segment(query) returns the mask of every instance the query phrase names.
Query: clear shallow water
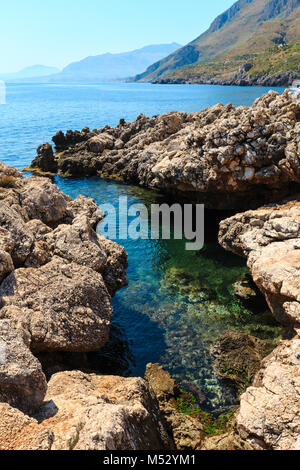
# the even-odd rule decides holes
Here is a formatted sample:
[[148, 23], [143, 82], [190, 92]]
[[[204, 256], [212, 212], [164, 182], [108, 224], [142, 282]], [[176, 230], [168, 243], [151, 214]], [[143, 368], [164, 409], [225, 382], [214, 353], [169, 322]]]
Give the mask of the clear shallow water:
[[[244, 261], [220, 249], [216, 241], [217, 223], [215, 214], [208, 213], [206, 217], [206, 246], [200, 253], [184, 251], [185, 241], [139, 240], [122, 241], [129, 255], [129, 286], [118, 292], [113, 301], [114, 307], [113, 323], [121, 327], [131, 355], [129, 369], [123, 373], [143, 376], [146, 364], [150, 362], [160, 362], [185, 386], [195, 385], [206, 396], [208, 405], [212, 408], [220, 408], [234, 402], [234, 396], [214, 374], [210, 349], [221, 332], [231, 328], [237, 328], [264, 338], [275, 337], [280, 331], [266, 310], [252, 311], [244, 307], [233, 294], [233, 284], [247, 271]], [[249, 105], [270, 88], [248, 88], [228, 87], [134, 84], [71, 85], [17, 84], [7, 86], [7, 105], [0, 107], [0, 159], [21, 169], [30, 163], [39, 144], [50, 141], [53, 134], [60, 130], [102, 127], [106, 124], [115, 125], [121, 117], [131, 120], [141, 113], [152, 115], [173, 110], [196, 111], [219, 102]], [[65, 192], [75, 198], [79, 193], [94, 198], [99, 204], [110, 203], [117, 205], [119, 195], [127, 195], [130, 203], [142, 202], [146, 204], [165, 202], [165, 196], [139, 188], [95, 179], [63, 179], [56, 177], [55, 182]]]

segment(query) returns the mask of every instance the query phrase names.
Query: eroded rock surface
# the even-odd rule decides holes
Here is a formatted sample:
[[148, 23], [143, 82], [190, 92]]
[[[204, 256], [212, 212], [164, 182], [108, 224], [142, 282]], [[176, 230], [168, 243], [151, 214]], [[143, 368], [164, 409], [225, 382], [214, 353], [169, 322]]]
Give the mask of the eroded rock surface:
[[[300, 117], [300, 106], [293, 101], [291, 93], [287, 91], [281, 96], [271, 91], [254, 102], [252, 107], [225, 105], [219, 104], [200, 112], [190, 114], [174, 112], [149, 118], [141, 114], [133, 123], [127, 123], [122, 119], [116, 128], [106, 127], [100, 130], [69, 132], [65, 135], [60, 132], [53, 139], [60, 154], [52, 159], [58, 166], [58, 170], [61, 174], [78, 176], [93, 175], [117, 177], [130, 182], [151, 188], [187, 196], [192, 199], [206, 203], [207, 207], [223, 209], [256, 206], [265, 201], [278, 200], [289, 193], [293, 192], [300, 179], [299, 167]], [[37, 160], [33, 165], [41, 168]]]
[[37, 416], [38, 421], [47, 428], [51, 428], [55, 436], [52, 450], [154, 450], [173, 449], [173, 444], [161, 419], [158, 405], [154, 395], [145, 381], [139, 378], [126, 378], [107, 376], [88, 375], [81, 372], [63, 372], [53, 376], [48, 385], [48, 391], [45, 404]]
[[300, 318], [300, 281], [299, 277], [300, 267], [299, 249], [300, 245], [300, 204], [298, 199], [278, 205], [270, 206], [236, 215], [220, 224], [220, 243], [227, 249], [246, 257], [254, 280], [266, 298], [277, 320], [290, 328], [292, 339], [283, 341], [263, 362], [263, 366], [255, 378], [253, 386], [249, 388], [241, 398], [240, 411], [237, 416], [236, 430], [240, 438], [254, 449], [268, 449], [281, 450], [300, 449], [300, 382], [300, 339], [298, 335]]
[[50, 450], [53, 442], [54, 437], [52, 431], [48, 428], [38, 425], [37, 421], [25, 415], [20, 411], [12, 407], [5, 403], [0, 403], [0, 450], [4, 451], [45, 450]]

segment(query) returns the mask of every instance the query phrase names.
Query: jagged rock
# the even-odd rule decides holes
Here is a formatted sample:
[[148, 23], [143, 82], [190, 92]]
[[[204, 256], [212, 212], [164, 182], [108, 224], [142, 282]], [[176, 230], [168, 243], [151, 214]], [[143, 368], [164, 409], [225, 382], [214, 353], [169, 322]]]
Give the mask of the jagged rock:
[[47, 241], [52, 248], [54, 254], [69, 261], [72, 261], [80, 265], [89, 267], [98, 272], [103, 268], [107, 261], [107, 257], [104, 249], [100, 244], [96, 233], [92, 228], [88, 219], [86, 216], [80, 216], [73, 220], [72, 225], [65, 225], [61, 224], [58, 228], [49, 234], [46, 238]]
[[[300, 316], [299, 267], [300, 227], [299, 222], [300, 202], [296, 200], [236, 215], [220, 223], [219, 241], [225, 248], [248, 258], [248, 264], [254, 280], [264, 294], [276, 319], [294, 331], [299, 331]], [[240, 412], [237, 416], [237, 431], [240, 437], [254, 449], [290, 450], [299, 448], [300, 412], [300, 339], [297, 335], [290, 340], [283, 341], [265, 361], [253, 384], [241, 398]]]
[[279, 322], [286, 325], [296, 324], [300, 322], [300, 289], [299, 268], [300, 225], [299, 221], [300, 211], [300, 203], [297, 199], [277, 206], [264, 207], [257, 210], [235, 215], [231, 218], [224, 221], [220, 224], [219, 241], [224, 248], [242, 256], [248, 257], [248, 263], [253, 279], [265, 296], [270, 307]]
[[105, 214], [99, 210], [97, 205], [93, 199], [89, 198], [80, 195], [75, 199], [73, 199], [68, 202], [67, 207], [66, 215], [64, 219], [64, 223], [70, 224], [75, 218], [80, 217], [87, 217], [93, 229], [96, 229], [97, 224], [104, 219]]
[[300, 450], [299, 442], [300, 424], [300, 338], [296, 337], [291, 341], [284, 341], [264, 363], [263, 368], [259, 373], [253, 387], [249, 388], [241, 398], [241, 407], [237, 419], [237, 428], [240, 436], [256, 450], [268, 449], [273, 450]]
[[4, 403], [0, 403], [0, 449], [1, 451], [50, 450], [53, 442], [54, 437], [51, 430], [43, 426], [38, 425], [37, 421], [25, 415], [20, 411]]
[[128, 279], [126, 274], [126, 270], [128, 265], [128, 261], [127, 260], [128, 256], [124, 248], [116, 243], [112, 241], [100, 237], [100, 241], [102, 249], [106, 252], [107, 260], [105, 265], [102, 271], [102, 275], [106, 286], [111, 296], [114, 296], [117, 291], [128, 284]]
[[24, 331], [22, 336], [17, 328], [13, 324], [9, 319], [0, 319], [0, 401], [9, 403], [12, 406], [29, 413], [37, 410], [42, 404], [47, 388], [47, 382], [41, 366], [37, 359], [33, 356], [26, 344], [28, 340], [28, 334]]
[[176, 407], [176, 398], [178, 395], [179, 389], [177, 384], [171, 377], [169, 373], [163, 369], [163, 367], [158, 364], [148, 364], [146, 370], [145, 378], [153, 390], [158, 400], [162, 415], [168, 424], [171, 435], [172, 434], [177, 450], [198, 450], [201, 448], [204, 437], [204, 432], [203, 425], [195, 418], [179, 412]]
[[20, 202], [22, 206], [26, 211], [28, 219], [39, 219], [47, 225], [51, 227], [56, 225], [61, 222], [66, 213], [68, 203], [71, 199], [59, 190], [59, 188], [53, 184], [51, 182], [48, 178], [43, 178], [34, 177], [24, 180], [24, 184], [20, 193]]
[[275, 345], [249, 335], [246, 335], [236, 331], [228, 331], [223, 333], [211, 351], [212, 354], [215, 358], [214, 366], [217, 374], [232, 385], [236, 389], [239, 394], [247, 388], [253, 381], [261, 366], [263, 358], [269, 354], [274, 349]]
[[52, 146], [48, 143], [45, 144], [40, 146], [39, 146], [37, 150], [37, 156], [33, 162], [32, 161], [32, 166], [41, 170], [45, 172], [51, 172], [56, 173], [58, 168], [58, 166], [54, 156]]
[[45, 351], [50, 350], [80, 352], [93, 351], [101, 348], [108, 341], [111, 312], [112, 314], [111, 298], [106, 289], [102, 276], [91, 269], [74, 263], [68, 263], [58, 257], [54, 257], [52, 261], [41, 267], [37, 268], [18, 269], [4, 280], [0, 287], [0, 294], [3, 306], [15, 306], [26, 310], [29, 320], [31, 336], [31, 347], [37, 351]]
[[9, 253], [5, 252], [7, 251], [0, 250], [0, 284], [6, 275], [13, 271], [14, 267], [12, 259]]
[[172, 449], [173, 445], [161, 420], [158, 405], [156, 399], [144, 380], [135, 378], [126, 378], [107, 376], [88, 375], [81, 372], [63, 372], [53, 376], [48, 385], [47, 401], [37, 416], [39, 422], [53, 431], [55, 437], [52, 449], [69, 450], [163, 450]]
[[[10, 243], [10, 245], [8, 249], [14, 264], [17, 267], [23, 264], [30, 253], [34, 240], [33, 236], [27, 228], [21, 216], [13, 209], [0, 201], [0, 223], [2, 231], [1, 234], [1, 240], [3, 240], [3, 229], [5, 229], [5, 240], [4, 244]], [[10, 238], [10, 242], [6, 241]]]
[[[58, 170], [61, 174], [78, 176], [95, 175], [117, 177], [133, 183], [167, 192], [179, 194], [193, 200], [205, 203], [208, 208], [230, 209], [248, 206], [256, 206], [264, 201], [268, 202], [278, 200], [294, 191], [295, 185], [300, 182], [299, 162], [300, 110], [289, 91], [280, 96], [274, 90], [255, 101], [252, 107], [240, 107], [217, 105], [200, 112], [191, 114], [175, 112], [149, 118], [141, 115], [133, 123], [124, 123], [114, 128], [107, 126], [88, 139], [86, 137], [77, 144], [72, 141], [65, 152], [59, 157]], [[108, 140], [109, 144], [102, 143]]]

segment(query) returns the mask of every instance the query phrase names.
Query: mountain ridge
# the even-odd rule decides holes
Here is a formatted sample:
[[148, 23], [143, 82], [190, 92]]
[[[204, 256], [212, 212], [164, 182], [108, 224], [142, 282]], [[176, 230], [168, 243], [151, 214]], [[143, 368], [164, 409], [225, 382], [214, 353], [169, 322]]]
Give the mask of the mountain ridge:
[[[197, 83], [205, 82], [205, 77], [214, 78], [221, 80], [237, 74], [241, 66], [247, 63], [254, 67], [259, 55], [264, 54], [275, 45], [282, 47], [300, 44], [300, 0], [239, 0], [214, 20], [208, 30], [182, 48], [150, 66], [144, 73], [136, 76], [133, 80], [138, 81], [172, 82], [172, 79], [191, 80]], [[261, 75], [280, 72], [285, 70], [278, 70], [277, 64], [273, 71], [272, 67], [268, 67], [272, 62], [272, 56], [264, 57], [266, 63], [265, 69], [260, 71]], [[292, 54], [293, 58], [289, 72], [299, 72], [294, 64], [295, 48]], [[299, 60], [300, 54], [297, 50], [296, 54]], [[222, 77], [219, 69], [224, 69]], [[289, 51], [285, 52], [285, 61]], [[250, 68], [247, 74], [251, 75]]]

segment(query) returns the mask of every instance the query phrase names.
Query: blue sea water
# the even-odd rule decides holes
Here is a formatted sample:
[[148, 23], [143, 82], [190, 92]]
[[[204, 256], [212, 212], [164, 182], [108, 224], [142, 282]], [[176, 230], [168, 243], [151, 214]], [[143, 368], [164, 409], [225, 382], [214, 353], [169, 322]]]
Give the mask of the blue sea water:
[[[123, 374], [143, 376], [146, 364], [158, 362], [165, 366], [184, 387], [195, 389], [195, 385], [206, 396], [208, 408], [220, 409], [236, 401], [233, 394], [214, 373], [210, 349], [221, 332], [232, 327], [265, 338], [273, 338], [279, 334], [279, 329], [266, 309], [254, 310], [244, 306], [234, 295], [233, 285], [247, 270], [244, 261], [228, 253], [218, 246], [216, 238], [217, 225], [216, 214], [208, 213], [206, 217], [206, 245], [201, 252], [188, 252], [184, 250], [185, 240], [131, 240], [121, 241], [129, 255], [129, 286], [119, 291], [113, 301], [114, 307], [113, 323], [121, 332], [122, 337], [127, 346], [128, 365]], [[133, 120], [141, 113], [151, 116], [157, 114], [174, 110], [190, 112], [200, 110], [219, 102], [237, 105], [249, 105], [270, 88], [227, 87], [196, 85], [163, 85], [114, 83], [94, 85], [37, 84], [7, 84], [7, 104], [0, 107], [0, 160], [21, 169], [30, 163], [34, 157], [37, 146], [47, 141], [59, 130], [78, 129], [88, 126], [92, 129], [102, 127], [107, 124], [116, 125], [120, 119]], [[143, 189], [128, 185], [105, 181], [97, 178], [67, 179], [55, 177], [55, 183], [65, 192], [75, 198], [79, 193], [94, 198], [98, 204], [111, 203], [117, 206], [119, 196], [127, 196], [130, 203], [142, 202], [148, 204], [167, 201], [165, 196]], [[106, 360], [99, 353], [99, 362]]]

